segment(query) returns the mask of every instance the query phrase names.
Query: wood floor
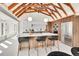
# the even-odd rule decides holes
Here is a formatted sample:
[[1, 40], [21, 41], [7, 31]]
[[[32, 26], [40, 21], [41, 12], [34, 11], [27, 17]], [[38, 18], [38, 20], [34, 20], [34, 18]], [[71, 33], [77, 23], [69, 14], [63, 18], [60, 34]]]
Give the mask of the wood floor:
[[50, 53], [52, 51], [61, 51], [69, 54], [72, 55], [71, 51], [71, 47], [66, 45], [62, 43], [60, 43], [59, 48], [58, 50], [58, 46], [54, 45], [56, 46], [52, 46], [41, 48], [35, 48], [37, 49], [33, 48], [29, 50], [28, 48], [22, 49], [21, 52], [20, 50], [18, 55], [21, 56], [47, 56], [49, 52]]

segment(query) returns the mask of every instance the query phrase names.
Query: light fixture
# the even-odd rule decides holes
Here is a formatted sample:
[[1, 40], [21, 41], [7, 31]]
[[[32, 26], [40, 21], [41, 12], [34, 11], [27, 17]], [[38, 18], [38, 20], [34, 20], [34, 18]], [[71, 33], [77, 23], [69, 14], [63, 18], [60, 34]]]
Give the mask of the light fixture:
[[28, 21], [32, 21], [32, 17], [28, 17]]
[[48, 19], [46, 18], [44, 18], [44, 22], [48, 22]]

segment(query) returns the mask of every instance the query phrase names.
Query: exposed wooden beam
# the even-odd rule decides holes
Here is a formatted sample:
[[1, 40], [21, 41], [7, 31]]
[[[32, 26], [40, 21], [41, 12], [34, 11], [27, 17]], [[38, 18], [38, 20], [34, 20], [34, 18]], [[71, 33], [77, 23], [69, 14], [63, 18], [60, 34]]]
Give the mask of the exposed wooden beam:
[[45, 12], [41, 11], [38, 11], [41, 13], [51, 17], [50, 15]]
[[66, 12], [60, 3], [57, 4], [61, 7], [62, 10], [65, 14], [67, 17], [67, 13]]
[[28, 11], [30, 12], [27, 11], [26, 13], [30, 13], [35, 12], [41, 13], [51, 17], [51, 16], [44, 11], [41, 11], [36, 10], [32, 11]]
[[55, 14], [54, 12], [58, 13], [56, 11], [49, 8], [49, 7], [46, 9], [48, 9], [52, 12], [50, 13], [54, 15], [57, 20], [58, 18]]
[[31, 3], [25, 6], [25, 12], [27, 12], [29, 10], [33, 10], [31, 7], [35, 4]]
[[52, 12], [50, 13], [54, 15], [57, 20], [58, 18], [50, 8], [48, 9]]
[[27, 9], [28, 10], [24, 12], [26, 13], [36, 12], [38, 12], [30, 7]]
[[41, 13], [51, 17], [45, 10], [41, 11], [40, 10], [32, 9], [36, 11], [35, 12]]
[[46, 8], [52, 11], [52, 12], [56, 12], [57, 11], [52, 9], [48, 7]]
[[18, 18], [19, 17], [24, 13], [26, 12], [26, 8], [29, 9], [29, 7], [27, 7], [31, 4], [30, 3], [26, 6], [25, 6], [19, 11], [15, 14]]
[[69, 7], [71, 7], [69, 8], [73, 11], [74, 15], [76, 13], [74, 9], [70, 3], [63, 3], [66, 5]]
[[[55, 20], [54, 18], [48, 10], [49, 9], [45, 9], [48, 14]], [[41, 3], [41, 7], [47, 7], [45, 5]]]
[[52, 3], [50, 4], [59, 9], [61, 9], [60, 6], [57, 6]]
[[18, 15], [17, 17], [18, 17], [22, 16], [25, 12], [24, 10], [23, 12]]
[[57, 14], [61, 17], [63, 17], [61, 15], [54, 5], [52, 3], [52, 6], [55, 10]]
[[48, 13], [44, 10], [39, 10], [32, 8], [30, 9], [35, 10], [35, 12], [41, 13], [49, 16], [51, 15], [47, 14]]
[[67, 15], [66, 11], [65, 11], [60, 3], [56, 3], [60, 6], [57, 6], [53, 4], [50, 5], [52, 5], [56, 8], [54, 9], [57, 10], [57, 12], [60, 16], [61, 17], [62, 17], [60, 13], [58, 11], [57, 9], [59, 9], [63, 11], [66, 16], [67, 16]]
[[[26, 13], [26, 10], [28, 10], [29, 8], [28, 6], [26, 6], [19, 11], [18, 13], [16, 13], [16, 15], [18, 17], [22, 16], [23, 14]], [[27, 12], [27, 13], [30, 13], [31, 11]], [[28, 4], [29, 5], [29, 4]], [[27, 8], [27, 9], [26, 8]]]
[[30, 4], [24, 6], [19, 12], [15, 14], [18, 18], [19, 17], [24, 13], [27, 12], [25, 11], [29, 9], [30, 6], [31, 8], [32, 3], [28, 3]]
[[18, 11], [18, 10], [24, 6], [25, 6], [26, 3], [24, 3], [19, 6], [14, 10], [13, 9], [13, 14]]
[[[58, 19], [57, 16], [52, 12], [57, 12], [55, 10], [51, 9], [48, 7], [46, 7], [48, 11], [49, 10], [51, 13], [49, 14], [53, 14], [51, 16], [53, 15], [56, 19]], [[45, 7], [46, 6], [45, 3], [43, 6]], [[47, 5], [47, 6], [51, 6], [49, 5]]]
[[25, 8], [22, 9], [14, 15], [18, 16], [16, 15], [18, 15], [23, 11], [25, 11]]
[[26, 11], [28, 12], [24, 12], [27, 13], [38, 12], [36, 11]]
[[21, 11], [26, 11], [26, 8], [30, 8], [27, 6], [31, 5], [29, 4], [26, 6], [22, 7], [22, 9], [18, 11], [15, 15], [18, 16], [16, 15], [20, 14]]
[[8, 7], [9, 11], [10, 10], [15, 7], [18, 3], [14, 3], [9, 6]]
[[[55, 12], [61, 17], [62, 17], [61, 12], [60, 14], [58, 9], [62, 10], [67, 17], [67, 14], [63, 7], [62, 7], [61, 3], [56, 3], [60, 6], [57, 6], [52, 3], [47, 3], [49, 4], [45, 3], [44, 4], [42, 3], [30, 3], [26, 5], [26, 3], [24, 3], [19, 6], [14, 10], [13, 9], [13, 14], [14, 14], [19, 17], [25, 12], [26, 13], [36, 12], [40, 12], [41, 13], [52, 17], [53, 19], [53, 15], [57, 20], [59, 18], [55, 15], [54, 11]], [[70, 3], [62, 3], [64, 4], [69, 7], [70, 7], [70, 9], [74, 12], [72, 13], [76, 13], [74, 9]], [[15, 7], [18, 3], [14, 3], [12, 4], [7, 8], [10, 10]], [[34, 8], [39, 7], [46, 7], [44, 11], [44, 9], [39, 9], [39, 8], [35, 10], [31, 8], [34, 7], [32, 8], [36, 7]], [[51, 6], [56, 10], [54, 10], [48, 7]], [[49, 11], [50, 11], [50, 12], [49, 13]]]
[[46, 8], [46, 10], [51, 17], [55, 20], [54, 18], [48, 10]]

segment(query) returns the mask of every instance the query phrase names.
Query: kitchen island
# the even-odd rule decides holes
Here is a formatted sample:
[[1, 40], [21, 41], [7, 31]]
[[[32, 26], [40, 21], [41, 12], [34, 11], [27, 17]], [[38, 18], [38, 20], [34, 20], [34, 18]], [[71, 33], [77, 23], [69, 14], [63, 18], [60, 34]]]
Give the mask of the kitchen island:
[[22, 33], [18, 36], [21, 37], [32, 37], [43, 36], [58, 36], [58, 34], [52, 33], [46, 32], [48, 33]]
[[[49, 41], [48, 37], [53, 36], [58, 36], [58, 34], [46, 32], [42, 33], [21, 33], [19, 36], [19, 38], [23, 38], [23, 39], [27, 37], [30, 37], [29, 43], [31, 48], [36, 46], [37, 44], [37, 39], [36, 41], [37, 37], [46, 36], [46, 42], [45, 40], [46, 44], [51, 45], [52, 45], [50, 39]], [[25, 46], [25, 45], [26, 44], [22, 45]], [[26, 43], [26, 42], [25, 41], [25, 43]]]

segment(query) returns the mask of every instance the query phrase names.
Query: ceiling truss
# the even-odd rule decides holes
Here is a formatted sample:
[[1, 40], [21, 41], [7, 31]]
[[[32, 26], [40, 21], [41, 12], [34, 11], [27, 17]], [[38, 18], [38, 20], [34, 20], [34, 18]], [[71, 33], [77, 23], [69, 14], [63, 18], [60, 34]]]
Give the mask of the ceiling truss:
[[[54, 4], [52, 3], [23, 3], [14, 10], [12, 11], [13, 14], [16, 15], [17, 17], [19, 17], [25, 13], [39, 12], [38, 13], [41, 13], [49, 16], [52, 17], [53, 20], [55, 20], [55, 18], [58, 19], [57, 15], [55, 13], [57, 13], [61, 19], [62, 18], [62, 16], [58, 10], [58, 9], [61, 10], [65, 14], [66, 18], [68, 15], [67, 12], [64, 10], [64, 8], [62, 7], [61, 3], [57, 3], [57, 5]], [[68, 7], [72, 10], [72, 12], [75, 14], [75, 11], [74, 9], [70, 3], [62, 3]], [[8, 8], [10, 10], [13, 9], [16, 5], [18, 5], [19, 3], [13, 3], [13, 4], [11, 4], [10, 6], [8, 6]], [[51, 8], [49, 6], [51, 6]], [[59, 5], [57, 6], [57, 5]], [[53, 9], [52, 9], [53, 8]], [[55, 17], [55, 18], [54, 17]]]

